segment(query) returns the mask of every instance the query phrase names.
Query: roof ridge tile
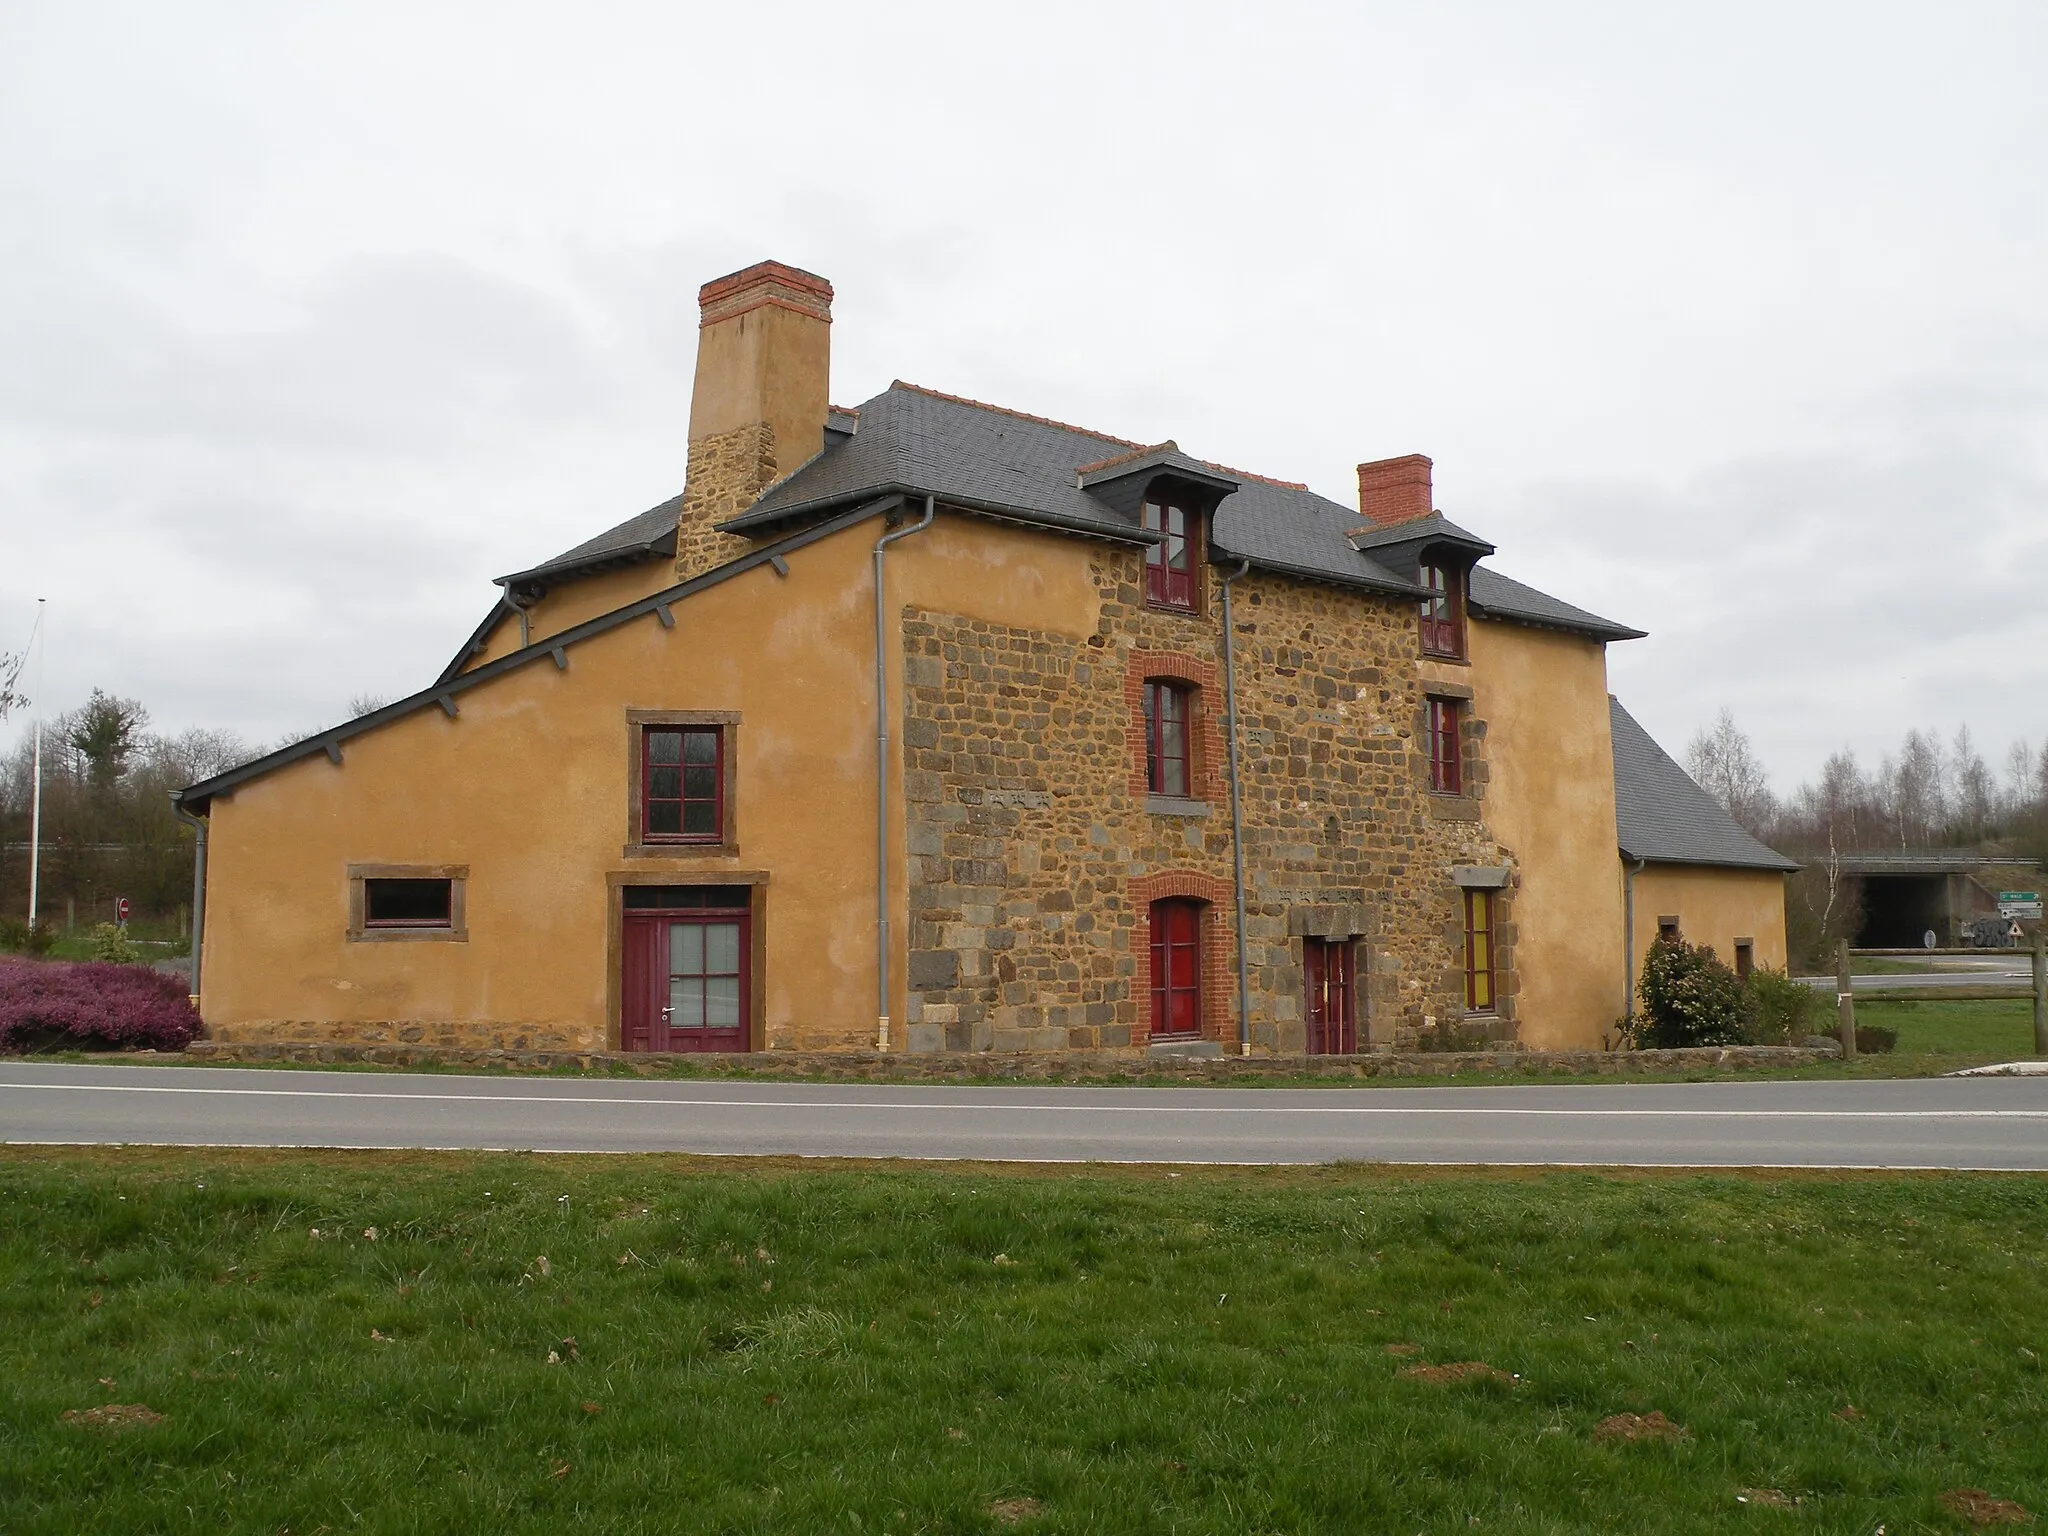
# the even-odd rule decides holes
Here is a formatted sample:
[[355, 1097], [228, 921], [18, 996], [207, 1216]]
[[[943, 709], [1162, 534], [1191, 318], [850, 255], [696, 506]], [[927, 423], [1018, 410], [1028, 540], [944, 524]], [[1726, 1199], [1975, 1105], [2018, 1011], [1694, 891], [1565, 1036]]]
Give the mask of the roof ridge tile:
[[1116, 444], [1126, 449], [1143, 450], [1152, 446], [1073, 424], [972, 398], [948, 393], [896, 379], [892, 381], [891, 387], [937, 399], [995, 413]]

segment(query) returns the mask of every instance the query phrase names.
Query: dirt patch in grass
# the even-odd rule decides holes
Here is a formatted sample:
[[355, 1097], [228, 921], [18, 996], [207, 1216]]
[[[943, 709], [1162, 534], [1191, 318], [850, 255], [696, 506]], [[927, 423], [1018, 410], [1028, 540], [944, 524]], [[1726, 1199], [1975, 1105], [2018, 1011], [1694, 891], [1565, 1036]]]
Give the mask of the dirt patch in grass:
[[1386, 1355], [1403, 1358], [1413, 1358], [1422, 1354], [1422, 1348], [1419, 1344], [1411, 1343], [1387, 1343], [1383, 1351]]
[[988, 1514], [1002, 1524], [1015, 1524], [1039, 1514], [1041, 1510], [1040, 1502], [1034, 1498], [1020, 1497], [997, 1500], [989, 1505]]
[[153, 1427], [165, 1422], [165, 1416], [141, 1404], [109, 1404], [86, 1410], [68, 1410], [60, 1415], [63, 1422], [83, 1427], [115, 1430]]
[[1966, 1488], [1946, 1491], [1940, 1495], [1937, 1502], [1946, 1512], [1965, 1520], [1975, 1527], [1984, 1528], [2001, 1525], [2019, 1525], [2031, 1523], [2033, 1517], [2023, 1506], [2013, 1501], [1996, 1497], [1982, 1490]]
[[1799, 1501], [1781, 1490], [1765, 1488], [1745, 1488], [1737, 1490], [1736, 1502], [1759, 1507], [1789, 1509], [1796, 1507]]
[[1483, 1362], [1467, 1361], [1435, 1365], [1415, 1365], [1398, 1372], [1402, 1378], [1429, 1385], [1456, 1385], [1479, 1380], [1487, 1380], [1512, 1385], [1517, 1378], [1511, 1374]]
[[1660, 1410], [1644, 1415], [1627, 1412], [1611, 1415], [1596, 1426], [1593, 1435], [1595, 1441], [1632, 1443], [1654, 1440], [1674, 1443], [1685, 1438], [1688, 1432], [1684, 1427], [1672, 1421]]

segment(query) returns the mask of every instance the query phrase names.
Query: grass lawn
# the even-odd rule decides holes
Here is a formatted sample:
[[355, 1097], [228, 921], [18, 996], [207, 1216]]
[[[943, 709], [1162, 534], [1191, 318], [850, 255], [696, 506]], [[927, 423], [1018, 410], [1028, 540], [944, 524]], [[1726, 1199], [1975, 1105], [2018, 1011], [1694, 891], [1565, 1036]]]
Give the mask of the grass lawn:
[[[1025, 1170], [613, 1159], [11, 1149], [0, 1154], [0, 1523], [10, 1534], [151, 1531], [1223, 1532], [1968, 1530], [1940, 1499], [1963, 1488], [2048, 1511], [2048, 1180], [2021, 1176], [1608, 1176], [1308, 1170]], [[146, 1405], [162, 1423], [114, 1430], [62, 1418], [109, 1404]], [[1680, 1439], [1602, 1439], [1603, 1420], [1666, 1414]], [[1407, 1372], [1468, 1362], [1470, 1379], [1446, 1384]]]
[[[2027, 1059], [2034, 1055], [2031, 1000], [1857, 999], [1856, 1016], [1859, 1025], [1894, 1028], [1899, 1035], [1895, 1052], [1867, 1057], [1832, 1069], [1837, 1074], [1890, 1075], [1946, 1072], [1966, 1065]], [[1832, 1016], [1822, 1020], [1819, 1027], [1832, 1028]]]

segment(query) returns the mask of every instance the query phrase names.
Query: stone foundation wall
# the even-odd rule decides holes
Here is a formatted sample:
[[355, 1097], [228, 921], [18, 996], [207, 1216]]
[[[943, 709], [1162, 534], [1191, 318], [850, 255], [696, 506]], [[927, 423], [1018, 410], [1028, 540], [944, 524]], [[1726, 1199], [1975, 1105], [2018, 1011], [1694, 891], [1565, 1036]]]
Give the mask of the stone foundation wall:
[[402, 1020], [375, 1022], [260, 1020], [208, 1026], [207, 1039], [212, 1047], [264, 1047], [287, 1044], [294, 1047], [419, 1047], [432, 1050], [594, 1051], [603, 1051], [607, 1045], [603, 1030], [567, 1023], [516, 1021], [456, 1021]]
[[[1234, 969], [1230, 819], [1223, 762], [1220, 606], [1213, 569], [1196, 614], [1164, 613], [1144, 605], [1140, 552], [1101, 549], [1091, 559], [1103, 613], [1094, 635], [1019, 629], [922, 610], [905, 613], [904, 725], [910, 923], [908, 1042], [912, 1051], [1115, 1047], [1143, 1043], [1150, 1009], [1145, 906], [1160, 894], [1193, 894], [1210, 903], [1204, 930], [1209, 988], [1228, 994]], [[1408, 601], [1252, 576], [1235, 584], [1253, 1039], [1256, 1048], [1291, 1053], [1304, 1047], [1302, 935], [1360, 939], [1362, 1038], [1403, 1044], [1462, 1016], [1462, 908], [1451, 867], [1514, 864], [1483, 824], [1484, 721], [1467, 724], [1472, 795], [1449, 802], [1428, 793], [1414, 604]], [[1143, 794], [1142, 737], [1133, 718], [1137, 688], [1149, 674], [1197, 682], [1195, 801], [1166, 805]], [[1513, 882], [1498, 895], [1502, 1009], [1478, 1027], [1495, 1040], [1514, 1038]], [[1205, 1034], [1234, 1031], [1235, 998], [1205, 999]], [[1165, 893], [1160, 879], [1184, 876], [1199, 888]]]
[[201, 1062], [336, 1064], [358, 1062], [397, 1067], [434, 1065], [526, 1070], [632, 1070], [640, 1073], [887, 1081], [924, 1080], [1090, 1081], [1107, 1079], [1204, 1083], [1299, 1077], [1334, 1080], [1479, 1074], [1525, 1077], [1551, 1075], [1601, 1076], [1784, 1069], [1836, 1060], [1838, 1047], [1739, 1047], [1633, 1051], [1520, 1051], [1378, 1053], [1354, 1057], [1263, 1056], [1208, 1059], [1164, 1058], [1141, 1051], [1102, 1050], [1086, 1053], [879, 1053], [871, 1051], [752, 1054], [674, 1054], [321, 1043], [294, 1041], [244, 1043], [196, 1041], [182, 1054]]

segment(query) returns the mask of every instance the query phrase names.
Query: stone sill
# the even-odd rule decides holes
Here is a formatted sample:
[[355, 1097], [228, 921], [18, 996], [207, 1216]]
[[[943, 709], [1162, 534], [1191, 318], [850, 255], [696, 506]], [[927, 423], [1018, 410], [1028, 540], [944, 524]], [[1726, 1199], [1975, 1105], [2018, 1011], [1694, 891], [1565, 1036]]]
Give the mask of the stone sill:
[[1432, 792], [1428, 797], [1429, 810], [1432, 817], [1437, 820], [1461, 822], [1476, 822], [1480, 820], [1480, 808], [1476, 798], [1469, 796], [1451, 796]]
[[1146, 794], [1144, 806], [1145, 812], [1150, 815], [1197, 818], [1207, 818], [1211, 813], [1209, 802], [1188, 798]]
[[1507, 1049], [1452, 1052], [1374, 1052], [1353, 1056], [1259, 1055], [1208, 1058], [1154, 1055], [1141, 1048], [1053, 1052], [788, 1052], [680, 1054], [339, 1044], [284, 1041], [246, 1042], [199, 1040], [187, 1047], [183, 1058], [195, 1062], [338, 1064], [363, 1063], [392, 1067], [435, 1065], [547, 1071], [564, 1069], [664, 1073], [693, 1068], [702, 1076], [867, 1080], [1072, 1080], [1171, 1077], [1200, 1081], [1292, 1076], [1344, 1079], [1445, 1076], [1471, 1072], [1513, 1077], [1559, 1074], [1593, 1076], [1706, 1070], [1739, 1071], [1812, 1065], [1838, 1058], [1840, 1047], [1717, 1047], [1628, 1051]]

